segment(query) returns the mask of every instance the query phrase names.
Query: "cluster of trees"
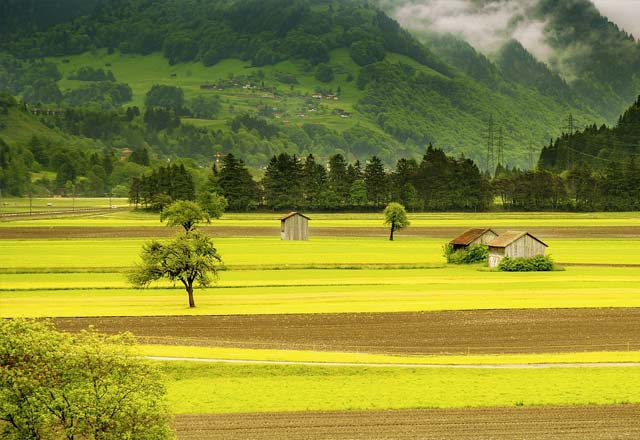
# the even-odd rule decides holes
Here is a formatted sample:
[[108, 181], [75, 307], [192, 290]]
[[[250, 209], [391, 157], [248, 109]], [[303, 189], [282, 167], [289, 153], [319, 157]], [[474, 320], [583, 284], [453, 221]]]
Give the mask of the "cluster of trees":
[[640, 153], [640, 95], [633, 104], [619, 117], [616, 125], [610, 128], [605, 125], [599, 127], [594, 124], [572, 133], [566, 133], [542, 149], [539, 161], [540, 168], [557, 172], [562, 172], [570, 169], [574, 166], [578, 167], [585, 166], [595, 170], [604, 170], [613, 163], [622, 162], [630, 157], [638, 157]]
[[[358, 161], [349, 164], [341, 154], [331, 156], [326, 166], [317, 162], [312, 154], [302, 160], [294, 155], [283, 153], [273, 157], [266, 168], [264, 177], [259, 183], [254, 181], [244, 163], [232, 154], [225, 156], [219, 170], [215, 165], [204, 187], [226, 198], [230, 210], [243, 211], [260, 207], [267, 209], [356, 210], [378, 209], [392, 201], [398, 201], [412, 210], [486, 210], [489, 206], [492, 198], [489, 181], [470, 160], [462, 158], [456, 160], [447, 156], [440, 150], [430, 146], [420, 162], [410, 159], [400, 159], [393, 171], [386, 171], [384, 163], [374, 155], [363, 165]], [[157, 209], [165, 205], [172, 200], [195, 200], [195, 190], [188, 171], [183, 167], [171, 166], [159, 168], [150, 174], [132, 180], [130, 202]]]
[[181, 200], [195, 200], [196, 194], [196, 189], [192, 174], [188, 171], [183, 164], [178, 165], [172, 164], [165, 167], [160, 167], [147, 174], [132, 179], [129, 195], [130, 203], [153, 209], [160, 210], [169, 205], [174, 201]]
[[574, 166], [569, 170], [559, 174], [547, 170], [539, 169], [532, 171], [510, 170], [501, 170], [492, 182], [495, 193], [501, 198], [504, 209], [520, 211], [573, 210], [582, 211], [633, 211], [640, 210], [640, 161], [633, 156], [621, 163], [612, 161], [604, 170], [595, 171], [585, 165]]
[[116, 81], [115, 77], [112, 71], [108, 70], [106, 71], [101, 68], [95, 68], [86, 66], [80, 68], [74, 72], [73, 72], [68, 75], [68, 79], [74, 80], [85, 81]]

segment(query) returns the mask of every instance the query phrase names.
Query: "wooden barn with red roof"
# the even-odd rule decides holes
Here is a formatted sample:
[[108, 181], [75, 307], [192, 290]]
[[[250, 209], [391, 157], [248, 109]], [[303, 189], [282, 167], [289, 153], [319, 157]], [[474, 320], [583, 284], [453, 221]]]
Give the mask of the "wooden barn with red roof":
[[477, 228], [475, 229], [470, 229], [454, 239], [450, 242], [454, 250], [465, 249], [471, 245], [480, 244], [485, 244], [499, 236], [497, 233], [491, 229], [487, 228]]

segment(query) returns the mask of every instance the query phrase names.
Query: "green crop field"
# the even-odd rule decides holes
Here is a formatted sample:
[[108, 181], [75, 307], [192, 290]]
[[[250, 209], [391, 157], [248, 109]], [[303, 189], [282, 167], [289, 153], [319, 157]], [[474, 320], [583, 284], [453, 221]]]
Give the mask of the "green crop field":
[[[640, 226], [640, 216], [639, 212], [613, 213], [526, 213], [493, 212], [489, 213], [408, 213], [412, 227], [429, 227], [433, 228], [450, 227], [460, 228], [473, 227], [493, 227], [497, 228], [516, 227], [625, 227]], [[72, 226], [83, 227], [102, 226], [106, 227], [145, 226], [156, 226], [161, 225], [158, 214], [141, 211], [107, 213], [91, 217], [47, 219], [25, 219], [0, 222], [0, 227], [33, 226]], [[369, 228], [383, 227], [383, 217], [381, 213], [344, 213], [340, 214], [310, 213], [312, 220], [310, 224], [311, 230], [315, 227]], [[247, 227], [279, 227], [278, 220], [284, 213], [225, 213], [221, 219], [212, 221], [211, 226], [220, 227], [230, 226]], [[108, 198], [83, 199], [77, 198], [75, 206], [90, 207], [97, 206], [108, 207]], [[60, 206], [71, 207], [72, 199], [68, 198], [37, 199]], [[3, 199], [9, 204], [28, 208], [28, 199]], [[115, 199], [111, 201], [118, 206], [127, 206], [126, 199]]]
[[[394, 265], [411, 267], [442, 266], [445, 260], [442, 255], [442, 246], [447, 240], [439, 239], [404, 237], [391, 242], [383, 238], [359, 237], [318, 237], [306, 242], [282, 241], [276, 237], [222, 237], [214, 239], [227, 267], [232, 268], [252, 267], [266, 269], [332, 267], [340, 268], [345, 266], [362, 267], [369, 265]], [[0, 272], [40, 270], [59, 271], [82, 271], [92, 268], [128, 268], [137, 260], [145, 239], [55, 239], [13, 240], [2, 240], [3, 251], [0, 255]], [[622, 264], [640, 264], [640, 239], [555, 239], [546, 241], [549, 245], [548, 253], [559, 263]]]
[[168, 376], [167, 385], [171, 408], [176, 413], [211, 413], [285, 411], [468, 407], [473, 406], [556, 405], [640, 403], [640, 368], [524, 369], [474, 369], [388, 368], [246, 365], [203, 364], [196, 363], [165, 363], [163, 368]]
[[479, 271], [477, 267], [446, 267], [429, 269], [394, 270], [299, 270], [221, 272], [219, 286], [196, 290], [197, 309], [186, 308], [186, 295], [181, 287], [138, 290], [128, 288], [124, 282], [124, 274], [96, 274], [95, 280], [105, 279], [104, 285], [93, 280], [94, 274], [57, 274], [51, 277], [51, 285], [47, 285], [47, 274], [0, 274], [0, 316], [87, 316], [221, 314], [380, 312], [482, 309], [591, 307], [640, 307], [640, 268], [572, 267], [560, 272], [522, 274]]

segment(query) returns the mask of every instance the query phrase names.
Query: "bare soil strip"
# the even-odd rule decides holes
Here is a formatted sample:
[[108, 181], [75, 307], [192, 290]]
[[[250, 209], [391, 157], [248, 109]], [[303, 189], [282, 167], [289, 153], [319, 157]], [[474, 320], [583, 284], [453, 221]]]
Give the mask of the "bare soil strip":
[[556, 352], [640, 350], [640, 308], [585, 309], [535, 309], [450, 311], [403, 313], [309, 314], [204, 316], [56, 318], [55, 323], [61, 329], [74, 332], [93, 324], [100, 332], [115, 333], [127, 330], [135, 334], [141, 342], [163, 344], [270, 349], [285, 349], [418, 355], [449, 354], [551, 353]]
[[511, 440], [516, 439], [539, 440], [559, 439], [566, 440], [585, 440], [640, 439], [640, 406], [636, 405], [608, 406], [483, 408], [416, 410], [355, 411], [231, 414], [209, 415], [177, 415], [174, 424], [179, 440], [272, 440], [314, 439], [351, 440], [363, 439], [426, 440], [444, 439], [457, 440]]
[[[0, 239], [106, 238], [133, 238], [164, 237], [174, 235], [176, 230], [162, 226], [130, 227], [79, 227], [59, 226], [51, 227], [8, 226], [0, 228]], [[640, 238], [640, 226], [617, 226], [555, 227], [525, 226], [518, 226], [505, 226], [498, 229], [505, 231], [511, 229], [525, 229], [535, 235], [547, 238]], [[211, 235], [221, 237], [268, 236], [279, 237], [280, 231], [277, 227], [217, 226], [204, 226], [200, 229]], [[380, 227], [310, 227], [310, 236], [387, 237], [388, 229]], [[399, 236], [433, 238], [452, 238], [464, 232], [465, 228], [453, 227], [411, 227], [397, 234]]]

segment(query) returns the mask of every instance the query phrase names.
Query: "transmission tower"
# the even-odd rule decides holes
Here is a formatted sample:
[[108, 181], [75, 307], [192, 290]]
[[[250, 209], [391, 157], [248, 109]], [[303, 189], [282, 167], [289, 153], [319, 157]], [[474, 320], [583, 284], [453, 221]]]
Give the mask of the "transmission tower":
[[505, 165], [504, 156], [504, 142], [503, 129], [504, 128], [500, 127], [498, 133], [497, 157], [497, 164], [500, 165], [504, 166]]
[[487, 142], [486, 167], [489, 173], [495, 172], [495, 167], [494, 144], [494, 126], [493, 117], [494, 116], [490, 115], [488, 123]]
[[581, 128], [576, 125], [576, 121], [571, 112], [566, 120], [567, 124], [563, 129], [567, 131], [568, 135], [567, 152], [567, 167], [572, 168], [574, 164], [574, 151], [573, 147], [572, 136], [577, 129]]

